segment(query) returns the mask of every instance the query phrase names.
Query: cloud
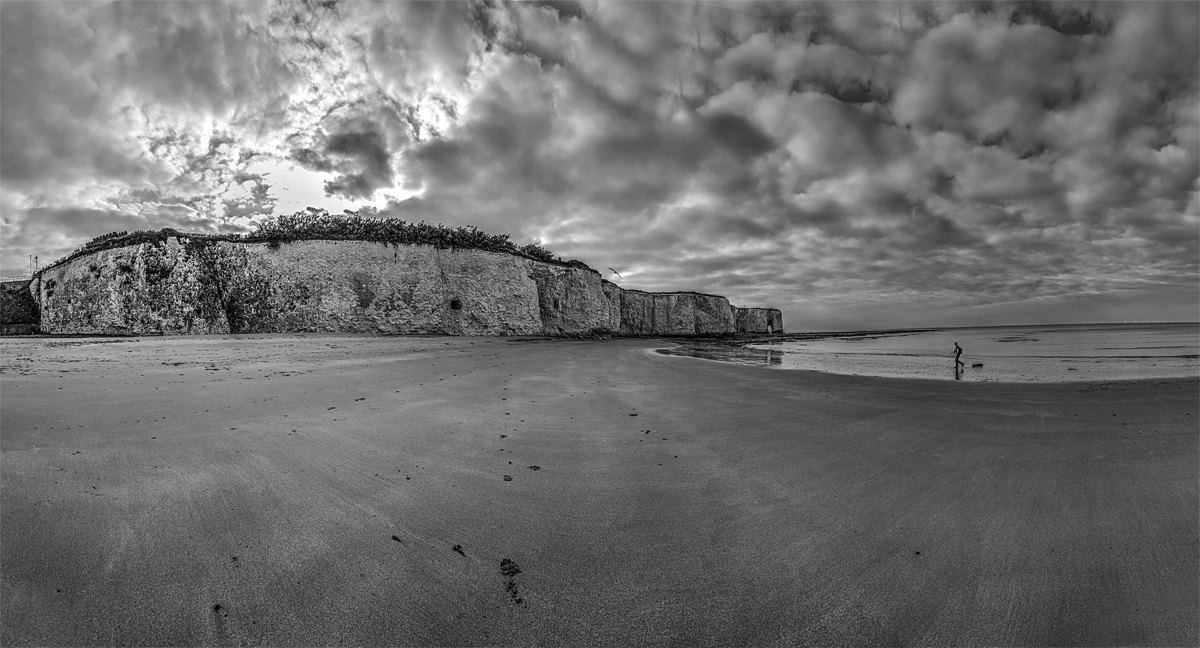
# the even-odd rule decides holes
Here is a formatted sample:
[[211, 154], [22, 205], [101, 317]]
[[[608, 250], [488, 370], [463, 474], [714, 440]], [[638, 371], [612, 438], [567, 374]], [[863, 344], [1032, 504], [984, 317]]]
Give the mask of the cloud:
[[735, 114], [717, 112], [706, 116], [702, 120], [703, 128], [714, 141], [743, 160], [753, 159], [774, 149], [777, 144], [748, 120]]
[[205, 233], [216, 233], [216, 221], [183, 205], [155, 205], [137, 214], [114, 210], [78, 209], [56, 209], [36, 208], [29, 210], [28, 217], [37, 224], [37, 230], [43, 230], [71, 238], [78, 237], [93, 237], [113, 231], [121, 230], [174, 228]]
[[376, 125], [370, 122], [342, 124], [340, 129], [331, 135], [327, 135], [320, 152], [309, 148], [300, 148], [292, 151], [289, 157], [308, 170], [337, 173], [336, 177], [323, 183], [326, 195], [337, 195], [352, 199], [358, 198], [369, 199], [379, 189], [393, 187], [395, 175], [386, 136], [381, 133]]
[[95, 236], [116, 231], [130, 231], [168, 227], [190, 232], [215, 233], [220, 229], [217, 221], [185, 205], [173, 204], [145, 204], [135, 213], [114, 209], [67, 208], [35, 208], [24, 211], [11, 225], [16, 234], [9, 237], [5, 242], [7, 249], [4, 270], [5, 275], [23, 272], [28, 255], [36, 254], [42, 267], [70, 253]]
[[296, 80], [268, 31], [268, 5], [261, 3], [242, 4], [217, 2], [149, 3], [124, 1], [88, 9], [87, 23], [96, 34], [104, 37], [102, 48], [107, 59], [104, 72], [113, 76], [108, 81], [175, 111], [193, 112], [223, 118], [234, 117], [237, 112], [258, 109], [289, 92]]
[[896, 90], [894, 112], [897, 123], [927, 130], [955, 133], [976, 141], [1005, 139], [1013, 147], [1029, 151], [1041, 143], [1041, 127], [1051, 107], [1069, 105], [1079, 100], [1081, 75], [1071, 62], [1087, 45], [1079, 40], [1038, 25], [1012, 24], [1005, 17], [964, 13], [931, 30], [916, 43], [910, 61], [911, 69], [908, 77]]
[[257, 112], [289, 91], [294, 79], [264, 31], [262, 4], [241, 5], [206, 2], [172, 3], [115, 2], [102, 5], [65, 3], [7, 2], [0, 16], [7, 55], [2, 70], [5, 116], [0, 120], [6, 145], [0, 155], [0, 169], [8, 185], [43, 180], [69, 181], [80, 176], [136, 182], [145, 180], [162, 168], [138, 138], [152, 128], [146, 122], [147, 112], [160, 111], [199, 117], [236, 118], [240, 112]]
[[736, 302], [781, 306], [792, 328], [984, 321], [1042, 313], [1110, 313], [1137, 307], [1176, 313], [1172, 300], [1195, 304], [1200, 226], [1200, 9], [1189, 3], [637, 3], [577, 2], [347, 3], [328, 1], [271, 3], [0, 3], [5, 55], [0, 61], [0, 191], [6, 226], [0, 241], [6, 253], [71, 248], [102, 228], [136, 229], [162, 224], [234, 232], [291, 201], [272, 185], [301, 175], [330, 200], [377, 205], [376, 215], [483, 227], [604, 268], [616, 267], [629, 288], [723, 292]]
[[86, 62], [105, 55], [95, 33], [76, 13], [86, 6], [47, 3], [17, 2], [4, 4], [0, 12], [0, 33], [6, 52], [0, 68], [0, 94], [3, 98], [3, 113], [0, 117], [0, 173], [7, 187], [27, 187], [40, 182], [62, 182], [84, 177], [133, 181], [143, 180], [152, 172], [153, 162], [140, 159], [142, 150], [135, 139], [121, 135], [132, 125], [110, 98], [101, 93], [100, 81], [90, 74]]
[[270, 216], [273, 212], [278, 199], [270, 194], [270, 186], [261, 175], [244, 173], [235, 177], [234, 182], [237, 190], [226, 193], [222, 200], [224, 209], [224, 217], [231, 220], [238, 220], [258, 216]]

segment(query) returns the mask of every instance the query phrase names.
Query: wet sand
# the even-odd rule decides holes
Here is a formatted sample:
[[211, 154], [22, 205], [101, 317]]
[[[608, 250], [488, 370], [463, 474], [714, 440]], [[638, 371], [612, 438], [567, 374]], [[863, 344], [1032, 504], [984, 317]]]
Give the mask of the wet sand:
[[503, 338], [389, 338], [310, 336], [241, 336], [196, 338], [0, 340], [0, 641], [5, 645], [846, 645], [1195, 645], [1200, 639], [1198, 380], [1020, 385], [884, 379], [777, 370], [655, 354], [652, 340], [558, 341]]

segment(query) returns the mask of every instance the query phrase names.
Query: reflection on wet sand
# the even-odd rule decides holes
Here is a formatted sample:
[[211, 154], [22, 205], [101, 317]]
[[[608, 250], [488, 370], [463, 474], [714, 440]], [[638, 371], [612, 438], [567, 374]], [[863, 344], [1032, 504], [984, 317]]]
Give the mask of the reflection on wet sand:
[[742, 347], [732, 347], [701, 343], [680, 343], [678, 347], [656, 350], [659, 354], [682, 356], [722, 361], [755, 366], [777, 366], [782, 365], [784, 352], [773, 350]]

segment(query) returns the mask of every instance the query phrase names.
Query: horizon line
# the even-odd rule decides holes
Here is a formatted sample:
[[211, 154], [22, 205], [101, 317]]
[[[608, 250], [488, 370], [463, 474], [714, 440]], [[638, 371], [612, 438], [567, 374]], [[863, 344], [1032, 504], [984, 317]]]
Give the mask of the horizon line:
[[[911, 332], [979, 328], [1001, 328], [1051, 326], [1080, 326], [1126, 324], [1193, 324], [1200, 325], [1200, 320], [1130, 320], [1117, 321], [1108, 321], [1053, 323], [1007, 324], [977, 325], [886, 327], [835, 330], [831, 329], [819, 330], [796, 331], [795, 333], [850, 333], [873, 332]], [[791, 330], [784, 334], [792, 334]]]

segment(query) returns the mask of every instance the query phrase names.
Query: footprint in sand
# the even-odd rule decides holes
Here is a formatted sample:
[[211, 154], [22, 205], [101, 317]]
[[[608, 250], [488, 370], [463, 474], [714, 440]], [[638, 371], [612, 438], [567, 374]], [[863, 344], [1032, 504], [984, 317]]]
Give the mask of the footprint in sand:
[[521, 568], [511, 559], [506, 558], [501, 561], [500, 566], [501, 574], [506, 577], [505, 588], [513, 602], [518, 605], [523, 604], [523, 599], [520, 595], [515, 579], [516, 575], [522, 573]]
[[225, 639], [229, 639], [225, 625], [225, 619], [229, 617], [228, 612], [221, 604], [217, 603], [211, 607], [212, 617], [215, 627], [216, 633]]

